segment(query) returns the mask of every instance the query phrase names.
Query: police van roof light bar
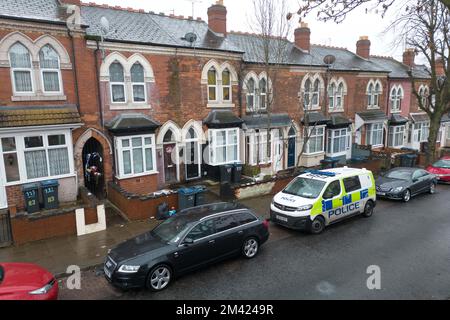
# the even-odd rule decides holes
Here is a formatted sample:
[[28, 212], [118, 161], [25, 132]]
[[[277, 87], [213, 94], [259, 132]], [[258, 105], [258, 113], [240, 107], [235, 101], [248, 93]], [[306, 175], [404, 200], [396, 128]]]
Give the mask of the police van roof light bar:
[[316, 175], [320, 175], [325, 176], [332, 177], [336, 176], [336, 173], [332, 172], [323, 171], [317, 170], [306, 170], [306, 172], [312, 174]]

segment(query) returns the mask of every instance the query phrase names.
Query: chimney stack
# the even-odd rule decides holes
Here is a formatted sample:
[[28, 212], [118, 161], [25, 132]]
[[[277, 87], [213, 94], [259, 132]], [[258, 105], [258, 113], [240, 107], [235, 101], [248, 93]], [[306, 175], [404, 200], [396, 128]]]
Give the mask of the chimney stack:
[[445, 76], [445, 69], [444, 62], [443, 58], [439, 57], [440, 58], [436, 58], [435, 63], [435, 67], [436, 75], [439, 76]]
[[218, 0], [215, 4], [208, 8], [208, 23], [209, 27], [213, 32], [217, 33], [222, 34], [225, 36], [227, 32], [227, 10], [223, 3], [223, 0]]
[[295, 45], [299, 48], [305, 51], [309, 52], [310, 50], [310, 36], [311, 32], [309, 28], [307, 23], [301, 22], [300, 26], [294, 31], [295, 39]]
[[403, 64], [404, 64], [410, 67], [414, 67], [415, 63], [415, 50], [412, 48], [407, 48], [403, 54]]
[[356, 47], [356, 54], [361, 57], [367, 59], [369, 59], [370, 55], [370, 47], [371, 43], [368, 37], [369, 36], [361, 36], [357, 42]]

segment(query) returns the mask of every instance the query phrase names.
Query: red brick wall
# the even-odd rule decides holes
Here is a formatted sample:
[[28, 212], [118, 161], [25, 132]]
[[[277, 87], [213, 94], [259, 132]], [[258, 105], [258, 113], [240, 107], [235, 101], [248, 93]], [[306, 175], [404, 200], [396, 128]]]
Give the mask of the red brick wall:
[[108, 193], [110, 201], [115, 205], [131, 220], [142, 220], [157, 216], [157, 206], [164, 202], [168, 203], [170, 209], [172, 207], [178, 208], [178, 194], [172, 194], [167, 196], [163, 196], [158, 198], [151, 198], [143, 200], [137, 197], [129, 198], [124, 195], [123, 190], [118, 190], [118, 188], [113, 186], [109, 183]]
[[158, 176], [155, 174], [151, 175], [139, 177], [127, 179], [115, 179], [116, 184], [118, 184], [121, 188], [130, 193], [136, 194], [143, 195], [149, 194], [158, 190]]
[[18, 185], [14, 186], [10, 186], [6, 187], [6, 192], [8, 201], [8, 205], [10, 208], [15, 206], [18, 212], [26, 210], [25, 209], [25, 202], [22, 190], [22, 185]]

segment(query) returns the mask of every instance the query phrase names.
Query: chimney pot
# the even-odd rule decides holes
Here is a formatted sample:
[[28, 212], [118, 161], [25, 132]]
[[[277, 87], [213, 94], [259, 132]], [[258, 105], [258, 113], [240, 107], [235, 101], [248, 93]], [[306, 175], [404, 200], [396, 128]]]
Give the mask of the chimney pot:
[[223, 0], [218, 0], [215, 4], [208, 8], [208, 25], [209, 27], [213, 32], [221, 34], [226, 35], [227, 29], [227, 10], [223, 3]]
[[369, 59], [370, 55], [370, 49], [371, 43], [368, 36], [361, 36], [357, 42], [356, 47], [356, 54], [361, 57], [367, 59]]
[[294, 31], [295, 41], [295, 45], [299, 48], [305, 51], [309, 52], [310, 50], [310, 36], [311, 32], [309, 28], [307, 23], [303, 22], [301, 22], [299, 27]]

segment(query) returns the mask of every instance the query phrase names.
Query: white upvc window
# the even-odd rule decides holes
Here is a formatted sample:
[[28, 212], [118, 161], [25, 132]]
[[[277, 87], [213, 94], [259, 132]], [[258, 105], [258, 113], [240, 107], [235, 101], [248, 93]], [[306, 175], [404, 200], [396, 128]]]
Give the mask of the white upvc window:
[[391, 126], [389, 127], [388, 138], [388, 145], [389, 147], [400, 148], [404, 146], [404, 141], [405, 125], [402, 125], [398, 126]]
[[378, 146], [382, 146], [383, 144], [383, 123], [375, 123], [373, 124], [368, 124], [367, 127], [366, 143], [367, 145]]
[[256, 102], [256, 98], [255, 100], [256, 94], [256, 84], [254, 79], [252, 78], [250, 78], [246, 83], [247, 91], [246, 98], [247, 110], [249, 111], [253, 111], [255, 110]]
[[368, 108], [379, 108], [380, 97], [382, 92], [382, 88], [380, 82], [371, 80], [368, 85], [367, 90], [367, 98]]
[[74, 170], [71, 134], [69, 129], [64, 131], [51, 131], [44, 133], [25, 133], [9, 135], [4, 135], [0, 136], [1, 144], [2, 159], [8, 184], [16, 184], [39, 181], [51, 178], [61, 178], [73, 174]]
[[111, 103], [126, 103], [127, 99], [126, 98], [125, 79], [123, 66], [119, 62], [115, 62], [110, 65], [109, 69], [110, 77], [110, 83]]
[[318, 108], [319, 104], [320, 96], [320, 83], [319, 79], [316, 79], [313, 84], [313, 82], [309, 79], [308, 78], [305, 82], [304, 89], [304, 108], [308, 110], [309, 109], [311, 109]]
[[213, 67], [209, 69], [208, 74], [208, 101], [213, 102], [217, 101], [218, 99], [217, 94], [218, 96], [217, 89], [218, 88], [217, 81], [217, 72], [215, 68]]
[[136, 62], [131, 68], [130, 72], [131, 76], [131, 80], [132, 92], [133, 103], [146, 103], [147, 99], [147, 96], [144, 72], [144, 68], [140, 63]]
[[424, 108], [428, 108], [429, 104], [429, 90], [428, 86], [423, 86], [422, 84], [419, 89], [419, 96], [421, 97], [422, 105]]
[[267, 106], [267, 98], [268, 100], [267, 92], [268, 88], [267, 86], [267, 82], [265, 78], [264, 78], [259, 81], [259, 106], [261, 110], [266, 110]]
[[414, 124], [414, 141], [417, 142], [426, 142], [428, 141], [429, 133], [429, 129], [430, 123], [428, 122], [421, 122]]
[[25, 46], [18, 42], [12, 46], [9, 52], [10, 63], [11, 67], [11, 76], [13, 84], [14, 94], [30, 94], [34, 93], [33, 74], [31, 59], [31, 56], [28, 50]]
[[350, 139], [351, 139], [350, 131], [347, 127], [342, 129], [329, 129], [327, 132], [328, 139], [327, 140], [327, 154], [336, 156], [338, 155], [345, 154], [349, 149], [351, 145]]
[[231, 78], [231, 74], [229, 70], [227, 69], [225, 69], [222, 73], [222, 100], [225, 102], [231, 102], [232, 100], [232, 95]]
[[46, 94], [60, 94], [63, 92], [62, 85], [62, 81], [60, 69], [60, 62], [59, 57], [56, 51], [49, 45], [44, 45], [46, 46], [42, 47], [39, 53], [39, 58], [41, 79], [43, 91]]
[[156, 156], [155, 137], [154, 133], [149, 135], [141, 135], [121, 137], [116, 137], [115, 140], [117, 156], [118, 170], [118, 174], [119, 178], [127, 178], [148, 175], [157, 173], [156, 170]]
[[210, 129], [208, 132], [209, 137], [210, 159], [210, 164], [215, 166], [227, 164], [234, 163], [239, 161], [239, 128], [230, 128], [228, 129]]
[[401, 102], [403, 98], [403, 90], [400, 86], [398, 87], [396, 86], [391, 89], [390, 97], [391, 105], [391, 112], [395, 113], [396, 112], [400, 112], [401, 110]]
[[324, 152], [324, 145], [325, 127], [317, 127], [315, 128], [311, 128], [309, 137], [306, 147], [306, 154], [312, 154]]

